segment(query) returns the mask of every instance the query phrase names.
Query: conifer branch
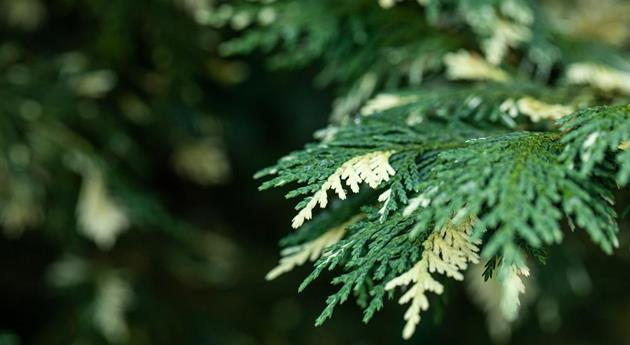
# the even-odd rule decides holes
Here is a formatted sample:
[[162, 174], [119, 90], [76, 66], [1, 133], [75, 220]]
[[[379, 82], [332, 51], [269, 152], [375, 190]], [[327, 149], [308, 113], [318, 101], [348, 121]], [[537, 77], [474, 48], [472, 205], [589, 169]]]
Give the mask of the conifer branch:
[[[487, 261], [484, 279], [495, 277], [501, 299], [490, 308], [501, 317], [504, 331], [516, 319], [531, 263], [526, 256], [544, 257], [544, 248], [563, 242], [563, 221], [586, 232], [607, 254], [619, 245], [617, 216], [614, 210], [614, 191], [630, 183], [630, 113], [627, 95], [628, 57], [610, 48], [593, 49], [578, 37], [563, 36], [539, 16], [547, 10], [544, 4], [512, 0], [494, 1], [419, 1], [419, 7], [399, 1], [350, 1], [347, 6], [337, 7], [328, 0], [308, 4], [313, 19], [324, 15], [328, 6], [339, 10], [316, 24], [291, 7], [303, 1], [291, 0], [272, 6], [283, 20], [250, 31], [223, 46], [232, 54], [256, 49], [273, 50], [271, 61], [299, 65], [321, 58], [322, 70], [318, 80], [324, 84], [335, 82], [340, 90], [329, 126], [317, 133], [318, 141], [279, 160], [277, 164], [256, 175], [266, 179], [259, 189], [295, 185], [286, 198], [307, 197], [298, 203], [292, 226], [300, 230], [285, 239], [285, 246], [301, 245], [299, 254], [286, 257], [288, 268], [319, 255], [313, 271], [299, 287], [304, 289], [325, 270], [339, 271], [332, 281], [340, 289], [328, 297], [325, 308], [315, 322], [318, 326], [330, 317], [336, 307], [354, 296], [364, 311], [364, 321], [369, 321], [395, 287], [412, 285], [398, 302], [409, 303], [403, 337], [410, 338], [420, 320], [420, 312], [428, 308], [427, 292], [442, 293], [443, 287], [434, 273], [461, 280], [468, 264], [478, 262], [478, 254]], [[360, 214], [366, 216], [329, 239], [329, 230]], [[316, 207], [326, 208], [330, 189], [343, 201], [314, 215]], [[357, 8], [373, 15], [352, 16]], [[297, 36], [282, 36], [289, 26]], [[300, 43], [304, 50], [293, 49]]]

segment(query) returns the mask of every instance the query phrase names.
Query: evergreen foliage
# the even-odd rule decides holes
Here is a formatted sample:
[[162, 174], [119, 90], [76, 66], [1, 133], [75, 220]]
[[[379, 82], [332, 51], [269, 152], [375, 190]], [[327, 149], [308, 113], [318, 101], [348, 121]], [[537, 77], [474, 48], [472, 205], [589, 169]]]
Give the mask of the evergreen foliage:
[[[630, 115], [628, 80], [630, 59], [622, 50], [569, 34], [554, 21], [555, 2], [510, 0], [498, 1], [395, 1], [355, 0], [340, 2], [294, 0], [224, 4], [233, 14], [232, 27], [241, 34], [221, 46], [226, 54], [241, 54], [259, 50], [270, 55], [271, 66], [295, 68], [314, 61], [322, 64], [319, 80], [338, 83], [342, 92], [333, 108], [330, 126], [315, 134], [319, 141], [281, 159], [276, 165], [260, 172], [261, 190], [290, 185], [286, 198], [298, 198], [293, 226], [299, 229], [282, 243], [298, 251], [327, 238], [333, 230], [339, 239], [323, 251], [318, 248], [316, 267], [299, 288], [304, 289], [325, 270], [336, 270], [332, 283], [341, 287], [325, 301], [327, 305], [315, 324], [330, 318], [335, 307], [354, 296], [363, 310], [366, 323], [383, 306], [385, 297], [393, 297], [393, 287], [415, 283], [400, 302], [418, 298], [406, 315], [405, 339], [411, 336], [421, 312], [429, 306], [423, 291], [442, 292], [442, 285], [429, 275], [436, 272], [460, 279], [459, 271], [467, 268], [465, 257], [476, 263], [477, 258], [464, 253], [468, 246], [454, 245], [447, 250], [435, 249], [434, 239], [447, 231], [470, 238], [470, 245], [479, 246], [482, 259], [486, 261], [485, 279], [497, 279], [502, 289], [500, 306], [506, 320], [516, 319], [520, 295], [527, 288], [523, 280], [535, 260], [544, 261], [544, 248], [561, 243], [565, 234], [564, 223], [587, 233], [602, 250], [610, 254], [618, 245], [618, 228], [614, 194], [624, 190], [630, 179]], [[274, 21], [235, 27], [237, 16], [273, 13]], [[330, 202], [327, 191], [332, 189], [343, 202]]]
[[[397, 343], [386, 327], [358, 331], [348, 324], [318, 330], [299, 318], [312, 312], [284, 295], [297, 285], [287, 280], [263, 285], [262, 276], [271, 281], [301, 265], [313, 265], [297, 291], [330, 295], [318, 302], [316, 326], [340, 315], [340, 305], [355, 300], [367, 324], [387, 305], [398, 302], [404, 309], [402, 339], [423, 335], [447, 343], [461, 339], [460, 331], [445, 340], [418, 328], [443, 314], [427, 312], [444, 306], [459, 324], [470, 322], [476, 314], [450, 312], [460, 281], [486, 315], [490, 335], [496, 342], [507, 341], [514, 325], [534, 302], [542, 330], [558, 328], [560, 300], [586, 295], [591, 286], [579, 249], [590, 245], [593, 253], [624, 255], [630, 195], [630, 2], [617, 0], [0, 0], [0, 266], [1, 286], [0, 344], [279, 344], [347, 343], [352, 336], [371, 343]], [[610, 311], [622, 321], [613, 324], [608, 317], [576, 315], [585, 330], [567, 327], [570, 336], [628, 340], [626, 301], [616, 298]], [[607, 281], [609, 290], [580, 307], [597, 308], [611, 291], [627, 290], [612, 259], [589, 272]], [[251, 179], [250, 175], [303, 137], [318, 122], [317, 113], [330, 119], [303, 148], [289, 153]], [[269, 271], [266, 264], [275, 258], [269, 230], [280, 219], [293, 229], [281, 240], [280, 263]], [[488, 343], [484, 333], [466, 326], [468, 343]], [[256, 191], [258, 182], [261, 190], [283, 190], [288, 202], [269, 202], [275, 196]], [[607, 325], [593, 333], [592, 321]], [[332, 286], [315, 282], [330, 279]]]

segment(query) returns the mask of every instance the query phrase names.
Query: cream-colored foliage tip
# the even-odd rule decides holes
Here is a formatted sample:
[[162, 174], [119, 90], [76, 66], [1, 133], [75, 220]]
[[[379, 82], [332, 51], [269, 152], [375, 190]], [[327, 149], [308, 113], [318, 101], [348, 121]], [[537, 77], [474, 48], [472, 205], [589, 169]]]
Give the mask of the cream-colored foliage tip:
[[385, 287], [386, 290], [391, 290], [397, 287], [412, 285], [399, 300], [399, 304], [410, 304], [404, 316], [406, 322], [403, 332], [403, 338], [408, 339], [414, 334], [415, 330], [421, 319], [421, 313], [429, 308], [427, 293], [432, 292], [436, 294], [442, 294], [444, 288], [442, 284], [435, 279], [432, 274], [437, 273], [458, 280], [463, 280], [463, 274], [469, 263], [479, 263], [479, 258], [478, 254], [480, 241], [474, 240], [470, 237], [473, 219], [456, 226], [450, 223], [442, 229], [431, 233], [423, 244], [424, 248], [421, 259], [408, 271], [388, 282]]
[[281, 275], [292, 270], [294, 268], [302, 265], [308, 261], [314, 261], [323, 255], [327, 248], [341, 240], [346, 233], [347, 226], [355, 222], [363, 216], [356, 216], [348, 221], [336, 227], [330, 229], [315, 239], [306, 243], [284, 249], [281, 253], [282, 257], [278, 265], [265, 275], [267, 280], [272, 280]]
[[344, 187], [344, 184], [349, 187], [352, 193], [358, 193], [360, 189], [360, 184], [367, 184], [370, 188], [375, 189], [383, 182], [388, 181], [391, 176], [395, 175], [395, 171], [389, 163], [389, 157], [394, 153], [391, 151], [378, 151], [355, 157], [342, 164], [333, 174], [329, 176], [307, 204], [292, 220], [292, 227], [296, 229], [302, 226], [306, 220], [310, 220], [314, 209], [319, 205], [320, 208], [325, 208], [328, 203], [328, 191], [333, 190], [338, 197], [343, 200], [347, 198], [347, 193]]

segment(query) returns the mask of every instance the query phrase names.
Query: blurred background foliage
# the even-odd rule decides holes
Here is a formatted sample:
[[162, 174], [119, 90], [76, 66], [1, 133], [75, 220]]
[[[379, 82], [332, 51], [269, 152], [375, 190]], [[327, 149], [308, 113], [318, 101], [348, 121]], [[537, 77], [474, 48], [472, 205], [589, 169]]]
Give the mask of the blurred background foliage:
[[[296, 286], [308, 268], [268, 284], [263, 276], [277, 261], [276, 241], [287, 231], [292, 208], [279, 191], [259, 194], [252, 174], [310, 139], [312, 131], [325, 126], [337, 91], [334, 84], [317, 88], [312, 81], [321, 72], [316, 62], [291, 72], [274, 69], [256, 53], [228, 58], [219, 53], [220, 42], [239, 31], [239, 18], [218, 30], [204, 21], [217, 13], [211, 0], [0, 0], [0, 227], [0, 344], [399, 344], [400, 308], [393, 303], [367, 327], [360, 323], [360, 311], [347, 304], [338, 310], [335, 320], [315, 329], [313, 322], [323, 306], [322, 298], [333, 290], [324, 281], [315, 284], [297, 298]], [[577, 236], [553, 253], [543, 271], [537, 273], [541, 285], [537, 302], [531, 305], [512, 341], [516, 344], [548, 343], [565, 344], [630, 344], [630, 280], [624, 278], [630, 264], [629, 232], [622, 233], [622, 248], [609, 258]], [[490, 341], [482, 323], [483, 315], [470, 303], [461, 288], [450, 290], [448, 314], [435, 307], [421, 326], [414, 342], [426, 344], [486, 344]], [[628, 43], [627, 25], [599, 32], [586, 24], [566, 27], [580, 34]], [[620, 22], [587, 10], [595, 2], [582, 1], [583, 16], [554, 7], [565, 21]]]

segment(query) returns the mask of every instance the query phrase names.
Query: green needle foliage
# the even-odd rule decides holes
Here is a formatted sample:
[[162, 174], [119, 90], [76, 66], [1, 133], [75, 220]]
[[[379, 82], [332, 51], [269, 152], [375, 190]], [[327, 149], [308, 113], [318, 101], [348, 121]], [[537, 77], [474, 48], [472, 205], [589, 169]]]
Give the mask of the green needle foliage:
[[618, 105], [617, 106], [597, 107], [577, 112], [561, 120], [562, 130], [569, 132], [561, 139], [565, 147], [563, 157], [571, 168], [576, 164], [581, 175], [586, 176], [590, 175], [596, 167], [607, 159], [614, 157], [615, 162], [618, 167], [617, 179], [620, 185], [626, 185], [630, 179], [630, 152], [628, 145], [630, 138], [630, 105]]
[[546, 247], [563, 242], [565, 226], [585, 232], [607, 254], [619, 246], [615, 194], [630, 182], [630, 78], [629, 59], [618, 39], [595, 44], [588, 37], [572, 34], [571, 27], [560, 30], [553, 13], [563, 6], [561, 1], [486, 0], [482, 1], [378, 1], [374, 0], [328, 1], [286, 0], [222, 4], [217, 12], [231, 15], [213, 16], [207, 22], [220, 26], [231, 25], [237, 36], [222, 45], [225, 54], [242, 54], [261, 51], [269, 55], [272, 67], [295, 68], [310, 64], [320, 65], [319, 81], [336, 83], [341, 93], [333, 107], [330, 126], [316, 133], [318, 141], [281, 159], [277, 164], [256, 175], [265, 179], [260, 189], [291, 185], [287, 198], [298, 198], [293, 226], [298, 229], [281, 243], [287, 248], [279, 265], [285, 271], [308, 260], [317, 260], [314, 270], [300, 286], [300, 291], [327, 269], [338, 274], [332, 281], [340, 289], [326, 300], [327, 306], [315, 323], [319, 325], [331, 317], [335, 307], [353, 297], [363, 309], [366, 323], [399, 286], [411, 285], [399, 302], [410, 303], [404, 337], [410, 337], [428, 304], [426, 292], [442, 293], [443, 285], [433, 278], [439, 274], [461, 281], [467, 265], [485, 261], [485, 272], [469, 279], [497, 280], [501, 292], [494, 296], [503, 318], [511, 322], [516, 318], [520, 296], [526, 289], [530, 266], [544, 260]]

